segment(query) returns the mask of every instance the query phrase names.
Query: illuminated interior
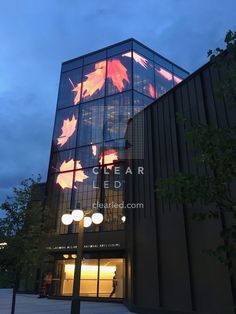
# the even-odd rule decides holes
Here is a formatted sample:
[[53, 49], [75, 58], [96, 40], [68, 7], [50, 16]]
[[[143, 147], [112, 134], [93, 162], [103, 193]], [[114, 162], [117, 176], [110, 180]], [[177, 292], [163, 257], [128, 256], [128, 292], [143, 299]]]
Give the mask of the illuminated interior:
[[[111, 258], [109, 259], [84, 259], [82, 262], [81, 272], [80, 295], [83, 296], [90, 297], [123, 298], [124, 290], [124, 260], [121, 258]], [[66, 296], [71, 296], [73, 291], [74, 269], [75, 267], [73, 259], [67, 259], [62, 261], [58, 261], [57, 266], [58, 269], [61, 269], [62, 273], [60, 285], [61, 295]], [[115, 292], [113, 290], [115, 284]]]

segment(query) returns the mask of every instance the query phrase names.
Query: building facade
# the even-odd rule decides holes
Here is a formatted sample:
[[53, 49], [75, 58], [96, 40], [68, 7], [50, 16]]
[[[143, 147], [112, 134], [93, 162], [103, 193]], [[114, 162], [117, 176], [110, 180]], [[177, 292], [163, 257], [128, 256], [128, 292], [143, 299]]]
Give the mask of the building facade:
[[[183, 80], [188, 74], [187, 72], [140, 43], [133, 39], [125, 41], [64, 63], [62, 66], [50, 160], [47, 184], [47, 208], [51, 218], [50, 223], [56, 230], [57, 235], [51, 238], [47, 246], [48, 252], [52, 255], [51, 269], [53, 273], [53, 280], [51, 295], [67, 297], [72, 295], [74, 272], [74, 263], [76, 255], [78, 224], [74, 223], [69, 226], [62, 225], [61, 216], [76, 208], [82, 209], [85, 213], [102, 212], [104, 217], [103, 223], [86, 228], [84, 250], [84, 257], [82, 262], [80, 295], [85, 298], [103, 298], [124, 299], [127, 294], [127, 249], [125, 228], [126, 224], [126, 219], [124, 211], [125, 173], [127, 162], [127, 142], [125, 135], [128, 121], [144, 108]], [[113, 292], [114, 274], [116, 278], [116, 288]]]
[[203, 174], [205, 170], [196, 160], [196, 152], [186, 138], [186, 125], [177, 119], [176, 113], [187, 119], [188, 123], [197, 125], [202, 124], [218, 128], [224, 128], [235, 127], [236, 119], [236, 110], [229, 103], [229, 97], [220, 97], [218, 92], [220, 83], [224, 81], [225, 70], [214, 63], [208, 63], [183, 81], [130, 120], [126, 138], [130, 138], [129, 133], [138, 140], [133, 140], [132, 145], [133, 151], [140, 150], [140, 143], [138, 139], [142, 138], [143, 160], [134, 159], [129, 162], [134, 167], [141, 162], [144, 168], [144, 175], [140, 176], [135, 174], [126, 181], [126, 202], [143, 203], [145, 207], [127, 211], [127, 242], [128, 248], [127, 269], [131, 270], [127, 274], [127, 299], [130, 308], [139, 313], [186, 313], [214, 313], [235, 314], [236, 297], [235, 264], [230, 271], [224, 264], [219, 262], [217, 258], [206, 253], [207, 250], [216, 248], [222, 241], [219, 234], [231, 224], [230, 217], [224, 214], [217, 219], [211, 219], [201, 222], [193, 220], [193, 214], [208, 210], [200, 203], [192, 205], [181, 204], [177, 205], [165, 198], [161, 198], [155, 190], [158, 179], [170, 177], [180, 172], [190, 174]]

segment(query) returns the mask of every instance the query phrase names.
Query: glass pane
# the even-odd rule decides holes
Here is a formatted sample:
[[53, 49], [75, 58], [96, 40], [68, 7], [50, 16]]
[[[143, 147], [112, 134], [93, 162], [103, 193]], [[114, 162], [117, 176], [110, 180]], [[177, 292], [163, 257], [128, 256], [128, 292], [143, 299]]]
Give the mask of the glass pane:
[[173, 77], [172, 73], [165, 69], [157, 65], [155, 65], [155, 77], [156, 91], [157, 97], [159, 97], [165, 93], [173, 87]]
[[132, 41], [129, 41], [129, 42], [122, 44], [119, 45], [119, 44], [115, 46], [110, 48], [109, 50], [108, 48], [108, 57], [118, 54], [122, 52], [124, 52], [132, 49]]
[[74, 60], [72, 60], [68, 62], [63, 63], [62, 66], [62, 72], [68, 71], [81, 67], [83, 64], [83, 57], [79, 58], [78, 58]]
[[80, 68], [79, 68], [69, 72], [62, 73], [61, 76], [59, 91], [57, 108], [59, 109], [62, 108], [76, 105], [80, 102], [81, 84], [82, 69]]
[[136, 92], [134, 92], [134, 115], [136, 114], [145, 108], [145, 107], [153, 102], [153, 99], [147, 97], [143, 95]]
[[60, 173], [56, 175], [52, 175], [49, 177], [48, 188], [50, 192], [48, 195], [47, 202], [48, 208], [51, 210], [48, 216], [48, 220], [52, 221], [53, 225], [55, 224], [55, 219], [57, 219], [57, 232], [61, 234], [62, 233], [67, 233], [68, 227], [61, 223], [61, 216], [66, 213], [71, 204], [71, 190], [73, 178], [73, 172], [67, 172], [63, 173]]
[[82, 263], [81, 272], [80, 292], [80, 296], [92, 297], [96, 297], [97, 295], [97, 289], [98, 269], [98, 260], [96, 259], [83, 259]]
[[[95, 208], [95, 206], [100, 199], [101, 179], [101, 175], [100, 175], [98, 167], [95, 167], [91, 168], [77, 170], [75, 173], [74, 194], [74, 201], [77, 206], [84, 210], [91, 209]], [[90, 228], [86, 228], [86, 232], [90, 231], [94, 231], [98, 229], [96, 224], [92, 224]], [[78, 229], [76, 229], [75, 232], [77, 231], [78, 233]], [[78, 228], [78, 225], [75, 227]]]
[[153, 62], [143, 57], [135, 52], [133, 52], [134, 64], [133, 62], [134, 72], [134, 89], [140, 92], [141, 93], [153, 98], [156, 98], [156, 96], [154, 84], [154, 69]]
[[74, 162], [70, 162], [74, 160], [75, 155], [75, 151], [74, 149], [72, 150], [61, 151], [57, 153], [53, 153], [51, 157], [50, 172], [52, 173], [56, 172], [60, 172], [60, 169], [63, 163], [69, 164], [68, 165], [68, 169], [66, 170], [74, 170]]
[[76, 145], [76, 138], [78, 118], [78, 109], [77, 107], [74, 107], [63, 110], [61, 110], [57, 111], [53, 137], [53, 148], [52, 146], [53, 151], [55, 151], [74, 148]]
[[126, 54], [122, 54], [110, 59], [108, 59], [107, 80], [107, 95], [109, 95], [121, 92], [125, 90], [131, 89], [132, 78], [131, 75], [132, 71], [131, 64], [131, 54], [127, 58]]
[[116, 258], [118, 259], [100, 259], [99, 274], [99, 297], [119, 298], [123, 298], [124, 294], [124, 260], [120, 258]]
[[102, 142], [103, 138], [103, 124], [104, 106], [103, 107], [104, 101], [105, 100], [101, 99], [96, 101], [84, 104], [80, 106], [79, 124], [78, 131], [78, 146], [86, 145], [90, 145], [90, 144]]
[[176, 66], [173, 67], [174, 71], [174, 74], [178, 75], [176, 76], [183, 79], [187, 77], [189, 74], [188, 75], [187, 71], [185, 71]]
[[158, 65], [162, 66], [167, 69], [171, 71], [171, 72], [173, 71], [173, 67], [172, 63], [167, 60], [164, 58], [156, 54], [154, 54], [154, 63], [155, 61]]
[[84, 57], [84, 65], [85, 65], [101, 60], [106, 58], [106, 51], [104, 50], [96, 53], [94, 53]]
[[173, 75], [174, 85], [176, 85], [183, 81], [183, 78], [178, 77], [176, 74]]
[[133, 45], [133, 49], [135, 50], [147, 58], [148, 58], [153, 61], [153, 52], [150, 50], [141, 45], [134, 41]]
[[80, 160], [80, 164], [83, 168], [85, 167], [89, 167], [99, 165], [99, 159], [101, 158], [102, 150], [102, 144], [95, 144], [91, 145], [78, 148], [76, 151], [76, 158], [79, 162]]
[[75, 265], [75, 261], [73, 260], [68, 260], [64, 261], [62, 274], [61, 279], [61, 295], [64, 296], [71, 296], [73, 291], [74, 273]]
[[100, 98], [104, 96], [105, 88], [105, 83], [106, 65], [106, 61], [104, 60], [84, 67], [84, 75], [82, 85], [82, 99], [84, 102], [95, 99]]
[[121, 138], [125, 136], [128, 121], [132, 116], [132, 102], [131, 93], [124, 93], [107, 98], [105, 109], [104, 132], [104, 137], [105, 141], [110, 140]]

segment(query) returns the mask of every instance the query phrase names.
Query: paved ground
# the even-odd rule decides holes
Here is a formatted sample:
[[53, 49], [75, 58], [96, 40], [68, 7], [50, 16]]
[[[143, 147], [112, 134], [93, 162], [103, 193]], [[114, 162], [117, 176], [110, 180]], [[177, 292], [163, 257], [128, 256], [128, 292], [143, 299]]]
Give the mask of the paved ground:
[[[58, 300], [43, 299], [39, 299], [34, 295], [26, 295], [18, 294], [16, 301], [16, 310], [15, 314], [45, 314], [43, 313], [52, 314], [70, 314], [70, 301]], [[106, 303], [86, 302], [82, 302], [82, 309], [81, 314], [105, 314], [109, 313], [114, 314], [126, 314], [130, 313], [123, 304]], [[12, 291], [9, 289], [0, 289], [0, 314], [10, 314], [11, 310], [11, 295]]]

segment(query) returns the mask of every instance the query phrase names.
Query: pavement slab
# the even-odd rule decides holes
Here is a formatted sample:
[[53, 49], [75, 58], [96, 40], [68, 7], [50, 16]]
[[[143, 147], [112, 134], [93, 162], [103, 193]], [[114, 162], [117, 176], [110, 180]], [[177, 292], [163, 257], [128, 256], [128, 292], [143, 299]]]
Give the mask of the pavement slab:
[[[71, 301], [67, 300], [58, 300], [52, 299], [40, 298], [36, 295], [26, 294], [17, 294], [16, 301], [16, 309], [15, 314], [42, 314], [46, 313], [51, 314], [70, 314], [70, 309]], [[114, 314], [126, 314], [130, 313], [126, 307], [122, 304], [113, 303], [97, 302], [81, 302], [81, 314], [105, 314], [109, 313]], [[0, 314], [11, 314], [11, 305], [12, 289], [0, 289]]]

